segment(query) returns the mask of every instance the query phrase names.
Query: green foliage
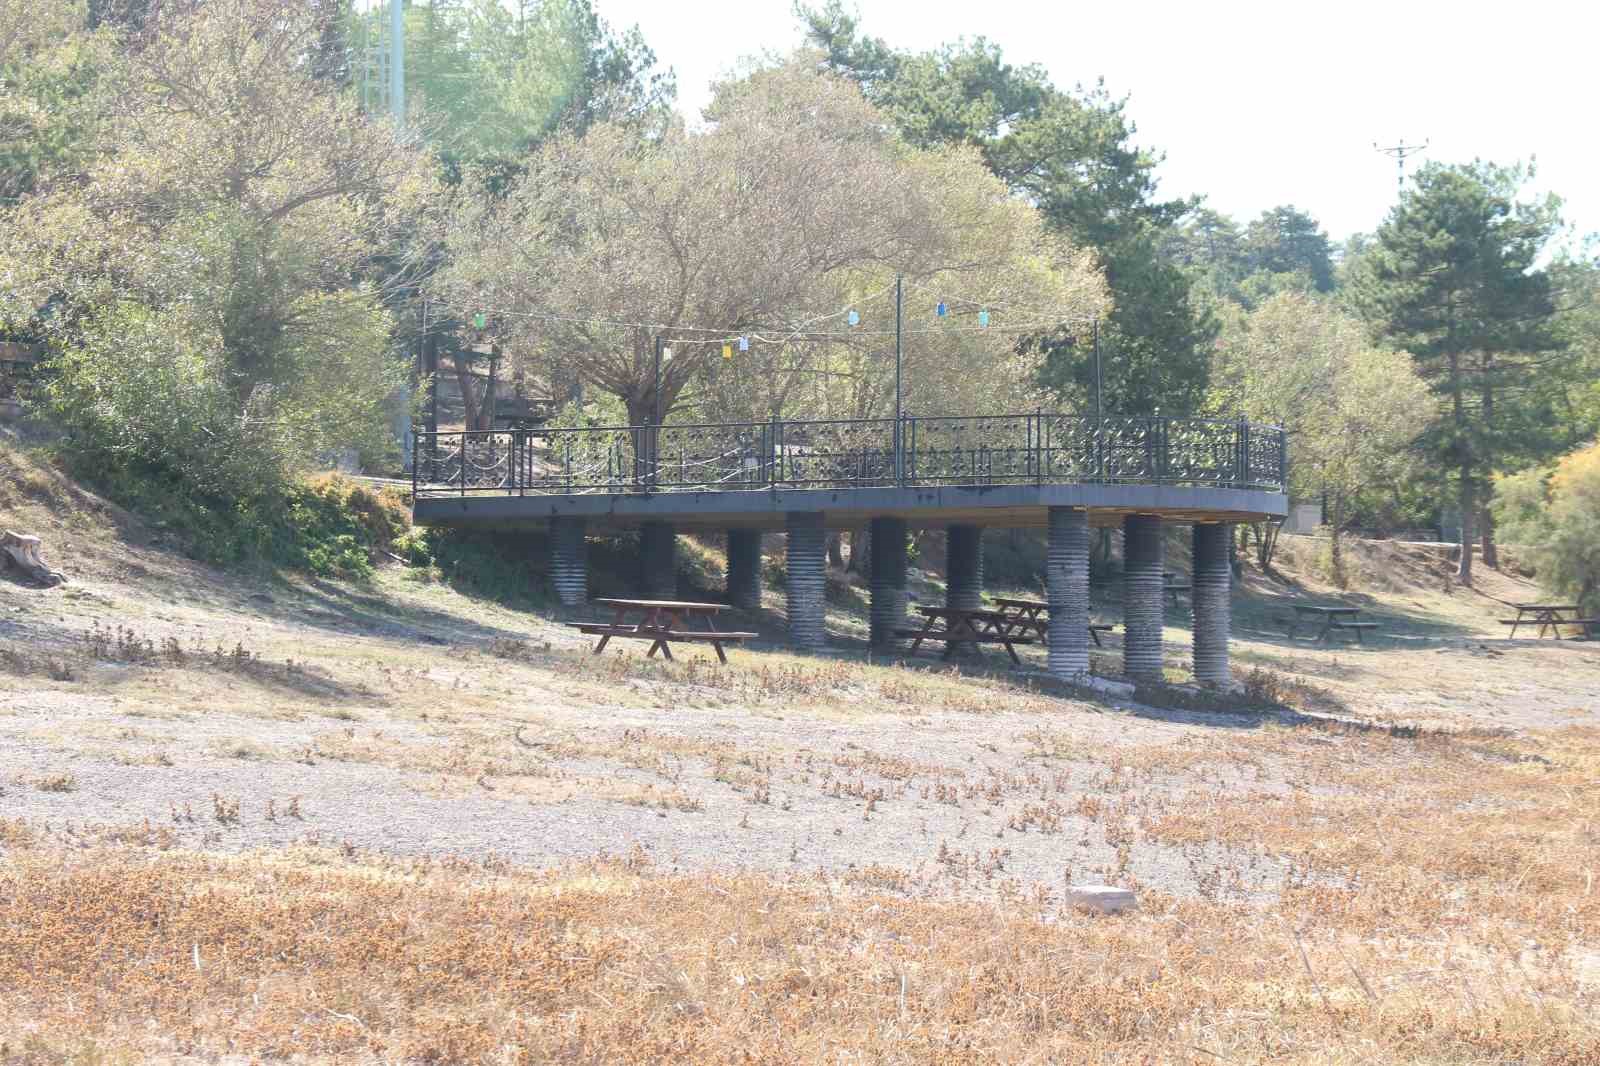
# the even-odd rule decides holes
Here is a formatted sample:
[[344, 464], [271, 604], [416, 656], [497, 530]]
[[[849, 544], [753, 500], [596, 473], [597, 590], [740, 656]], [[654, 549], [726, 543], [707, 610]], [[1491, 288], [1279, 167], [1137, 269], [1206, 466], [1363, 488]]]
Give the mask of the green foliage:
[[[353, 571], [356, 552], [349, 543], [314, 556], [288, 559], [271, 529], [291, 500], [296, 475], [347, 449], [376, 457], [394, 449], [384, 409], [405, 379], [390, 347], [394, 258], [431, 188], [428, 162], [385, 125], [366, 119], [338, 85], [314, 73], [328, 23], [321, 6], [219, 0], [168, 14], [121, 50], [100, 47], [113, 29], [69, 32], [62, 46], [98, 56], [100, 81], [120, 86], [115, 96], [102, 96], [94, 147], [72, 182], [41, 183], [0, 218], [0, 326], [48, 338], [52, 354], [47, 402], [68, 433], [76, 467], [92, 471], [100, 485], [127, 479], [118, 495], [192, 520], [198, 553], [217, 560], [264, 558], [331, 572]], [[140, 11], [99, 6], [97, 16], [122, 27], [139, 25]], [[262, 523], [253, 533], [240, 525], [245, 514]]]
[[[1102, 324], [1102, 349], [1115, 357], [1104, 361], [1105, 398], [1109, 412], [1148, 413], [1157, 407], [1171, 414], [1193, 409], [1201, 402], [1206, 382], [1208, 349], [1217, 329], [1204, 303], [1191, 298], [1192, 278], [1161, 254], [1162, 234], [1196, 203], [1156, 200], [1154, 171], [1161, 157], [1133, 144], [1135, 127], [1125, 114], [1125, 101], [1111, 97], [1102, 85], [1068, 92], [1052, 86], [1042, 66], [1009, 66], [996, 46], [982, 38], [919, 54], [894, 50], [882, 41], [864, 36], [839, 0], [831, 0], [821, 9], [798, 7], [810, 40], [824, 51], [828, 67], [857, 81], [869, 99], [884, 109], [912, 145], [959, 144], [976, 146], [992, 171], [1037, 208], [1056, 229], [1098, 251], [1114, 299], [1109, 319]], [[1064, 400], [1083, 408], [1094, 392], [1094, 365], [1081, 328], [1038, 340], [1044, 354], [1041, 381]]]
[[1566, 455], [1552, 468], [1534, 468], [1498, 479], [1493, 510], [1503, 538], [1524, 548], [1542, 586], [1560, 597], [1570, 596], [1590, 611], [1600, 610], [1600, 488], [1600, 442]]
[[1491, 469], [1548, 452], [1548, 443], [1539, 441], [1538, 392], [1531, 388], [1541, 355], [1559, 350], [1562, 342], [1551, 329], [1555, 308], [1549, 273], [1537, 266], [1545, 245], [1559, 228], [1558, 201], [1518, 202], [1513, 197], [1529, 175], [1521, 168], [1479, 163], [1456, 167], [1428, 164], [1377, 235], [1358, 302], [1388, 341], [1410, 352], [1443, 408], [1424, 439], [1429, 452], [1449, 468]]
[[527, 533], [498, 533], [439, 527], [416, 527], [396, 540], [395, 551], [413, 567], [435, 575], [458, 591], [514, 606], [541, 606], [548, 602], [546, 558], [548, 554], [542, 535]]
[[[1352, 297], [1384, 338], [1411, 353], [1418, 372], [1436, 397], [1437, 408], [1418, 440], [1441, 478], [1454, 474], [1462, 520], [1462, 542], [1470, 542], [1481, 505], [1480, 490], [1493, 472], [1550, 456], [1557, 446], [1556, 421], [1550, 415], [1550, 392], [1540, 382], [1548, 365], [1566, 345], [1554, 326], [1556, 310], [1550, 273], [1538, 265], [1545, 246], [1560, 228], [1559, 203], [1553, 196], [1537, 201], [1518, 201], [1515, 196], [1531, 174], [1523, 168], [1477, 162], [1467, 166], [1424, 166], [1379, 232], [1361, 267], [1362, 289]], [[1472, 553], [1462, 550], [1459, 577], [1470, 581]]]
[[[657, 134], [666, 124], [675, 87], [672, 72], [655, 70], [656, 58], [636, 28], [618, 33], [596, 15], [590, 0], [528, 0], [513, 6], [497, 0], [435, 0], [427, 5], [412, 5], [406, 12], [406, 89], [408, 109], [435, 142], [448, 174], [457, 175], [466, 164], [515, 170], [523, 154], [558, 128], [581, 132], [599, 121], [625, 121]], [[366, 53], [387, 37], [390, 15], [386, 4], [347, 16], [345, 34], [357, 56]], [[350, 77], [368, 109], [381, 110], [387, 89], [376, 73], [358, 69]]]
[[37, 6], [12, 1], [0, 6], [0, 202], [28, 194], [40, 184], [85, 162], [93, 151], [114, 64], [110, 34], [86, 34], [83, 4], [77, 0], [37, 0]]
[[373, 553], [388, 550], [407, 532], [410, 517], [403, 502], [336, 475], [328, 475], [288, 486], [271, 525], [270, 560], [324, 577], [369, 578], [373, 572]]
[[1328, 293], [1334, 288], [1334, 271], [1331, 242], [1314, 217], [1287, 204], [1265, 211], [1246, 228], [1240, 248], [1247, 275], [1301, 275], [1316, 292]]
[[1302, 498], [1321, 497], [1328, 500], [1332, 530], [1331, 568], [1337, 582], [1343, 583], [1340, 536], [1352, 502], [1366, 491], [1394, 486], [1413, 473], [1408, 448], [1431, 409], [1430, 399], [1406, 354], [1372, 346], [1360, 321], [1338, 309], [1330, 300], [1309, 293], [1276, 294], [1249, 313], [1235, 312], [1218, 347], [1212, 402], [1216, 408], [1291, 426], [1290, 449], [1291, 494]]

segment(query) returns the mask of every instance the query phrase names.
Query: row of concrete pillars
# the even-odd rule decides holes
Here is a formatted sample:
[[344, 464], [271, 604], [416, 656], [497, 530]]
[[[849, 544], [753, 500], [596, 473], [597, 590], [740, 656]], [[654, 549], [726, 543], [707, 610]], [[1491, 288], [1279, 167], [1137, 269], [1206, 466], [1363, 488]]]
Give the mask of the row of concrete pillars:
[[[1068, 679], [1086, 674], [1089, 666], [1089, 576], [1090, 530], [1087, 511], [1053, 506], [1048, 514], [1047, 598], [1049, 605], [1048, 664], [1051, 674]], [[1123, 671], [1134, 680], [1161, 680], [1166, 596], [1162, 520], [1156, 515], [1124, 516]], [[1223, 523], [1196, 523], [1192, 528], [1193, 675], [1201, 683], [1222, 684], [1228, 682], [1231, 576], [1228, 547], [1230, 527]], [[787, 517], [787, 612], [792, 645], [801, 650], [820, 650], [824, 645], [826, 535], [821, 512], [791, 512]], [[904, 518], [882, 517], [871, 520], [869, 531], [870, 641], [875, 648], [895, 649], [907, 624], [907, 526]], [[956, 523], [947, 527], [947, 606], [971, 609], [981, 606], [983, 576], [980, 526]], [[551, 521], [552, 579], [560, 602], [573, 607], [587, 600], [587, 566], [584, 519], [560, 516]], [[654, 522], [642, 525], [640, 543], [641, 596], [656, 599], [676, 598], [675, 531], [670, 523]], [[727, 593], [730, 604], [746, 610], [760, 607], [761, 533], [737, 528], [727, 535]]]

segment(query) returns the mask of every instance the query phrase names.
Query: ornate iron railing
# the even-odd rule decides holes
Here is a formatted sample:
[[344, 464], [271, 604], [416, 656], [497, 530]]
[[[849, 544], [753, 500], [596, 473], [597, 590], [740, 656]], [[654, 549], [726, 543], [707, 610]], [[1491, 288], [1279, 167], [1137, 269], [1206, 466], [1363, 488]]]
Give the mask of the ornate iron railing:
[[417, 497], [495, 493], [545, 495], [899, 486], [1094, 483], [1133, 483], [1202, 485], [1282, 491], [1287, 482], [1286, 434], [1280, 427], [1238, 421], [1150, 417], [1098, 419], [1036, 412], [1004, 416], [910, 417], [895, 419], [821, 420], [418, 434], [413, 469], [413, 493]]

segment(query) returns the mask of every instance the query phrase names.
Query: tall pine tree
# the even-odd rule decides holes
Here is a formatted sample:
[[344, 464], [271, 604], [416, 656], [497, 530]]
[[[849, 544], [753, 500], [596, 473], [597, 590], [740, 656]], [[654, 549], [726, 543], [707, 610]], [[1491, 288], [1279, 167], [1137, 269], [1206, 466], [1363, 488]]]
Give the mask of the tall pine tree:
[[[1557, 198], [1521, 202], [1515, 198], [1528, 173], [1522, 168], [1476, 162], [1465, 166], [1426, 165], [1377, 233], [1360, 298], [1378, 330], [1393, 345], [1408, 350], [1439, 404], [1438, 415], [1420, 439], [1443, 487], [1454, 485], [1460, 510], [1461, 550], [1458, 578], [1471, 583], [1474, 527], [1485, 514], [1490, 475], [1512, 463], [1522, 464], [1548, 450], [1549, 420], [1540, 414], [1547, 392], [1539, 387], [1538, 372], [1564, 348], [1553, 327], [1556, 311], [1549, 274], [1538, 265], [1543, 249], [1561, 225]], [[1491, 526], [1484, 520], [1486, 564], [1495, 563]]]

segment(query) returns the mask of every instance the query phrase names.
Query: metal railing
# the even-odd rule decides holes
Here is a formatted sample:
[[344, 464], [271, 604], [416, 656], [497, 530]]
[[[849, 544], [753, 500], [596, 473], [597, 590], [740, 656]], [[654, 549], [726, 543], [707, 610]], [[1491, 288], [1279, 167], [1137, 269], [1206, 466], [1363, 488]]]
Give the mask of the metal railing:
[[1279, 427], [1229, 420], [1151, 417], [1097, 419], [1039, 412], [1031, 414], [953, 417], [908, 416], [900, 420], [898, 435], [893, 418], [425, 433], [417, 435], [413, 474], [414, 497], [479, 494], [554, 495], [900, 486], [1101, 483], [1200, 485], [1282, 491], [1287, 481], [1286, 432]]

